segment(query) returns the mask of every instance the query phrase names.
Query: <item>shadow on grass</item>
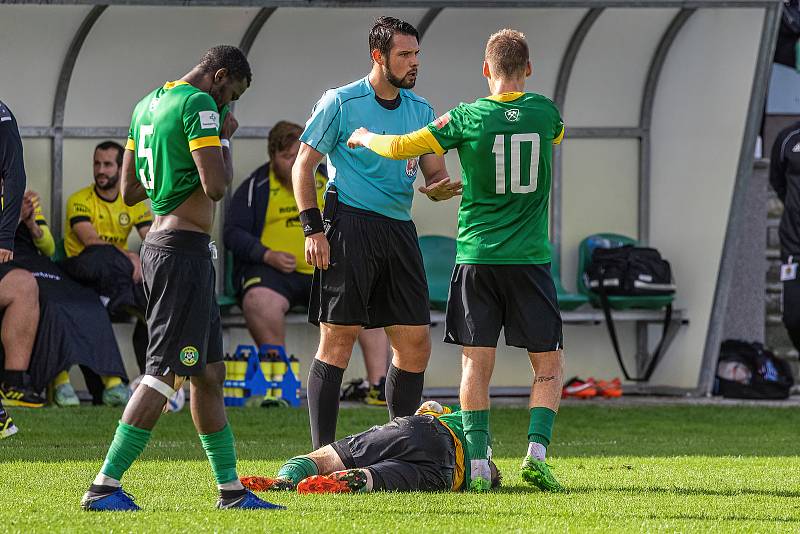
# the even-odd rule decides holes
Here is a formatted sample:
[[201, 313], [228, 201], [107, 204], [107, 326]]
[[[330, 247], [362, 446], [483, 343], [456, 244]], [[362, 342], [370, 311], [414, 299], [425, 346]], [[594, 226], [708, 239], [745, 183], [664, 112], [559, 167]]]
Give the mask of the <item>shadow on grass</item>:
[[800, 497], [800, 491], [778, 490], [738, 489], [718, 490], [698, 488], [664, 487], [640, 487], [634, 486], [609, 488], [601, 487], [577, 486], [569, 486], [568, 492], [574, 494], [606, 493], [629, 494], [641, 494], [650, 493], [693, 496], [713, 496], [718, 497], [747, 495], [773, 497], [796, 498]]

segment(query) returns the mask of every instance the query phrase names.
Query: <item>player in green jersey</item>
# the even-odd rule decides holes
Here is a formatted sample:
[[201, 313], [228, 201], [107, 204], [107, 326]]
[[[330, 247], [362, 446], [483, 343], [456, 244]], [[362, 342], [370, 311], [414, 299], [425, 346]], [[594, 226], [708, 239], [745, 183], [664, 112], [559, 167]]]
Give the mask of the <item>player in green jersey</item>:
[[191, 410], [194, 423], [208, 458], [220, 492], [218, 508], [268, 509], [281, 507], [263, 501], [244, 488], [237, 476], [234, 438], [224, 411], [222, 384], [225, 378], [220, 317], [215, 298], [214, 248], [209, 235], [212, 228], [215, 202], [221, 200], [233, 177], [229, 139], [239, 126], [227, 107], [248, 89], [252, 75], [245, 55], [233, 46], [216, 46], [207, 51], [198, 65], [177, 81], [168, 82], [145, 97], [135, 106], [121, 172], [123, 201], [130, 206], [150, 198], [156, 218], [143, 244], [141, 257], [144, 286], [148, 302], [146, 315], [149, 337], [145, 375], [125, 409], [102, 468], [81, 503], [84, 510], [134, 511], [140, 509], [121, 487], [120, 478], [142, 452], [165, 405], [186, 378], [190, 378]]
[[463, 173], [463, 196], [459, 211], [457, 263], [452, 276], [445, 328], [445, 342], [463, 345], [463, 370], [460, 391], [464, 429], [472, 467], [472, 489], [488, 488], [490, 478], [486, 452], [488, 444], [489, 387], [500, 329], [504, 327], [506, 344], [527, 349], [535, 373], [530, 398], [529, 448], [522, 467], [522, 478], [543, 490], [558, 491], [562, 489], [544, 461], [560, 399], [563, 368], [562, 327], [556, 291], [550, 272], [551, 259], [548, 234], [548, 202], [551, 184], [552, 146], [562, 141], [564, 129], [560, 114], [554, 103], [541, 95], [524, 92], [525, 80], [532, 72], [527, 43], [520, 32], [504, 29], [489, 37], [483, 69], [492, 95], [470, 104], [462, 104], [416, 132], [402, 136], [375, 135], [362, 128], [354, 132], [347, 143], [352, 147], [365, 146], [385, 157], [404, 159], [431, 152], [439, 154], [457, 148]]

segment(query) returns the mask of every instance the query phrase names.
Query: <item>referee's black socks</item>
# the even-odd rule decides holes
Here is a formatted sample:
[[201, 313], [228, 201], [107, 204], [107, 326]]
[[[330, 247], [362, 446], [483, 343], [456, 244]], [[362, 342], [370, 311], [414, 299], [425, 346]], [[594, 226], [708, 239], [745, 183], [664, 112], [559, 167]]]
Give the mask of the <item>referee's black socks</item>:
[[424, 382], [424, 372], [415, 373], [399, 369], [392, 364], [388, 370], [386, 380], [386, 397], [390, 418], [408, 416], [413, 415], [421, 403], [422, 394]]
[[339, 408], [339, 399], [344, 369], [326, 363], [315, 358], [310, 367], [307, 390], [312, 441], [314, 449], [334, 442]]

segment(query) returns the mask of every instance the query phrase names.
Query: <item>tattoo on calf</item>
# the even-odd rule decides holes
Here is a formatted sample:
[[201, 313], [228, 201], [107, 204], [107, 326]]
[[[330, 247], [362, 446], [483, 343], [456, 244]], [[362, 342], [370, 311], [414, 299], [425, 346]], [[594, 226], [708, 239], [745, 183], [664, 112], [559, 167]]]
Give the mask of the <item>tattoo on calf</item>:
[[556, 379], [558, 377], [554, 376], [545, 376], [541, 377], [536, 377], [534, 383], [543, 383], [552, 381]]

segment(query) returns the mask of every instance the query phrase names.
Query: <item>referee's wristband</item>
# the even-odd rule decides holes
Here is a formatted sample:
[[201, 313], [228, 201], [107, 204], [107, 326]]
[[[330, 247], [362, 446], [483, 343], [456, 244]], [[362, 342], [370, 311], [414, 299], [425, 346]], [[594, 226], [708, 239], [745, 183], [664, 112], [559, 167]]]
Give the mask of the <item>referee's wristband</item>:
[[230, 141], [231, 140], [222, 138], [220, 141], [221, 146], [226, 148], [230, 149]]
[[319, 233], [324, 232], [324, 226], [321, 211], [317, 208], [310, 208], [300, 212], [299, 216], [305, 237]]

